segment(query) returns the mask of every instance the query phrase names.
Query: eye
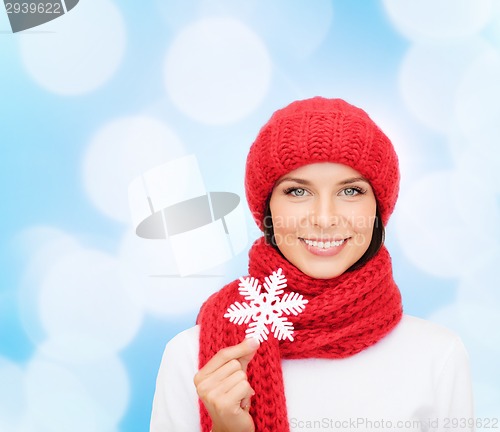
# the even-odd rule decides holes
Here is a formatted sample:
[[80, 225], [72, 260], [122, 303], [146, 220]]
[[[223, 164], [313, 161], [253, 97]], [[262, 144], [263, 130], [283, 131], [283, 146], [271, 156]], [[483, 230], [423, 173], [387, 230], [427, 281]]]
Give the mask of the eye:
[[306, 195], [306, 190], [302, 188], [293, 187], [285, 190], [285, 194], [290, 195], [297, 197], [301, 197]]
[[351, 187], [343, 189], [343, 192], [345, 196], [355, 196], [359, 194], [364, 194], [365, 192], [364, 190], [358, 187]]

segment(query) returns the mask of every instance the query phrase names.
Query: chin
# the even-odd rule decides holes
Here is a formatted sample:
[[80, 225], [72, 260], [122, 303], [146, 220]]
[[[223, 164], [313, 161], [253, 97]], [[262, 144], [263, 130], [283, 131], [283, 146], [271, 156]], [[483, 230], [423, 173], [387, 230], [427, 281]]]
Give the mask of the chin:
[[336, 268], [335, 266], [320, 266], [324, 268], [316, 268], [310, 266], [306, 269], [301, 267], [302, 266], [297, 266], [303, 273], [313, 278], [318, 279], [332, 279], [337, 277], [343, 274], [349, 267]]

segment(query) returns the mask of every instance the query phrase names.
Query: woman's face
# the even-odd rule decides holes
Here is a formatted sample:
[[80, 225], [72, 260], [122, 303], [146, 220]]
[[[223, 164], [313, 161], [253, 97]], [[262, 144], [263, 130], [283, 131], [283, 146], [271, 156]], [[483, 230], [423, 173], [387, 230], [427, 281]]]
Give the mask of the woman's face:
[[376, 200], [369, 182], [357, 171], [345, 165], [332, 163], [315, 163], [298, 168], [288, 173], [277, 181], [271, 194], [270, 207], [276, 244], [285, 258], [304, 273], [315, 278], [326, 279], [338, 276], [360, 259], [370, 244], [376, 215]]

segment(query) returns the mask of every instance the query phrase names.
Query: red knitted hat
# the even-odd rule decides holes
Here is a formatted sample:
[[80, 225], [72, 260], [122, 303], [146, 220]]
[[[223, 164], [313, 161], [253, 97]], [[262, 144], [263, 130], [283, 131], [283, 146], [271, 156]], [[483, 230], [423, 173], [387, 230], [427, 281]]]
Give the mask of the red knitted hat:
[[397, 156], [390, 140], [364, 111], [340, 99], [328, 99], [320, 97], [308, 99], [294, 102], [274, 113], [270, 119], [261, 129], [248, 154], [246, 166], [245, 185], [248, 204], [258, 226], [262, 229], [266, 202], [272, 191], [276, 181], [287, 173], [307, 164], [322, 162], [340, 163], [352, 167], [369, 180], [375, 194], [383, 225], [386, 225], [395, 205], [399, 189], [399, 169]]

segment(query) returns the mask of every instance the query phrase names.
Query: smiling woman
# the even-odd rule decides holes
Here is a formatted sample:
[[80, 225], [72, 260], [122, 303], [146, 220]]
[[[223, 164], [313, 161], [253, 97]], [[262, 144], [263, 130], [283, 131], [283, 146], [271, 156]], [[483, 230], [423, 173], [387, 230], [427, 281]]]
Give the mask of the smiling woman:
[[[168, 343], [159, 372], [151, 422], [151, 431], [201, 432], [297, 432], [309, 429], [324, 419], [337, 419], [335, 430], [394, 431], [444, 431], [453, 419], [464, 418], [454, 431], [473, 431], [472, 395], [467, 354], [459, 337], [448, 330], [424, 320], [403, 314], [400, 291], [393, 278], [391, 258], [384, 244], [384, 229], [395, 206], [399, 188], [399, 164], [392, 143], [364, 111], [342, 100], [317, 97], [293, 103], [276, 112], [261, 130], [251, 148], [247, 160], [245, 182], [248, 203], [257, 224], [264, 234], [249, 251], [249, 278], [233, 281], [209, 298], [201, 308], [196, 326], [180, 334]], [[246, 313], [259, 302], [266, 303], [265, 309], [276, 315], [270, 331], [276, 336], [260, 342], [252, 338], [252, 327], [260, 312]], [[282, 340], [277, 335], [285, 319], [280, 311], [294, 312], [290, 319], [294, 337]], [[231, 323], [224, 317], [231, 304], [233, 317]], [[281, 286], [276, 279], [277, 274], [287, 276]], [[286, 285], [293, 291], [278, 298]], [[233, 323], [248, 323], [252, 317], [248, 330]], [[251, 305], [239, 303], [242, 293]], [[294, 299], [303, 303], [294, 309]]]

